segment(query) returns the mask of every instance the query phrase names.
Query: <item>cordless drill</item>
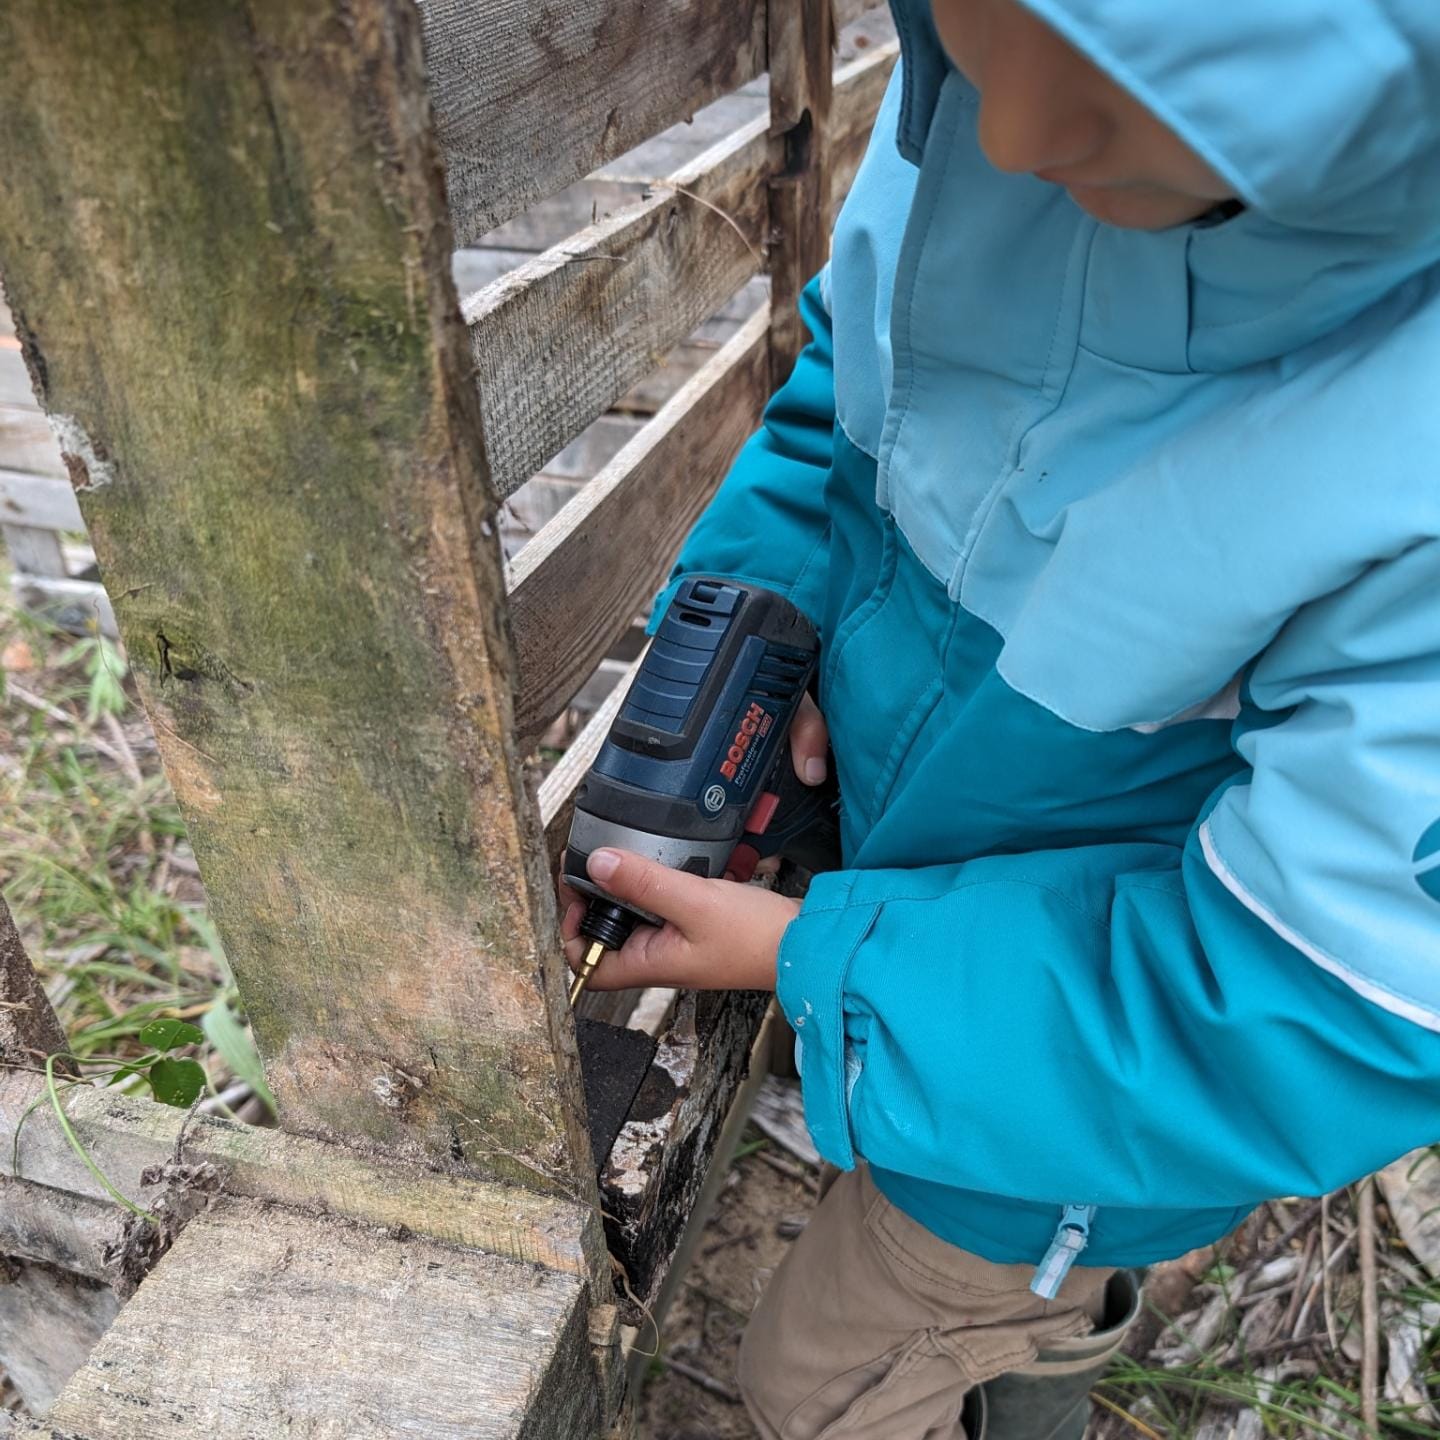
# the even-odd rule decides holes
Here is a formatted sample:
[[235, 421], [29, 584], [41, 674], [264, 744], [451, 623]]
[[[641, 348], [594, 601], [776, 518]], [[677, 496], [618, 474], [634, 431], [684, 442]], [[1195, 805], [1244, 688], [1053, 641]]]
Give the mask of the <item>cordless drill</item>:
[[588, 899], [580, 930], [592, 943], [569, 993], [573, 1004], [606, 951], [620, 948], [638, 923], [661, 925], [660, 918], [608, 894], [586, 874], [588, 856], [602, 845], [628, 850], [692, 875], [748, 880], [762, 857], [833, 847], [834, 791], [802, 785], [794, 775], [787, 734], [816, 666], [819, 642], [813, 625], [788, 600], [763, 587], [700, 576], [687, 578], [678, 588], [596, 760], [579, 788], [562, 869], [565, 882]]

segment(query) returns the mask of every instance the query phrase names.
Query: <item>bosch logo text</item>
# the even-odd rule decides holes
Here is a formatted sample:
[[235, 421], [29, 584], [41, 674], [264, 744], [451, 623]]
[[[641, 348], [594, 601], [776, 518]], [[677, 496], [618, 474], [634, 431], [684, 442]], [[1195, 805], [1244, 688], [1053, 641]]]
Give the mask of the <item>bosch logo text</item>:
[[771, 727], [772, 718], [758, 702], [752, 702], [748, 707], [733, 738], [725, 759], [720, 766], [720, 772], [726, 779], [734, 780], [740, 766], [757, 735], [763, 738]]

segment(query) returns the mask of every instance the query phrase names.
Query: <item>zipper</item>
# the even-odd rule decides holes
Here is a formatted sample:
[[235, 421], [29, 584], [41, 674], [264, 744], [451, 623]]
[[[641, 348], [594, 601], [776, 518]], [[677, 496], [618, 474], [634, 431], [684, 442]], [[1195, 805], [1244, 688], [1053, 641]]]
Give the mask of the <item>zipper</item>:
[[1060, 1220], [1049, 1248], [1038, 1266], [1029, 1288], [1035, 1294], [1045, 1300], [1054, 1300], [1075, 1261], [1089, 1243], [1090, 1231], [1097, 1209], [1095, 1205], [1068, 1205], [1063, 1208]]

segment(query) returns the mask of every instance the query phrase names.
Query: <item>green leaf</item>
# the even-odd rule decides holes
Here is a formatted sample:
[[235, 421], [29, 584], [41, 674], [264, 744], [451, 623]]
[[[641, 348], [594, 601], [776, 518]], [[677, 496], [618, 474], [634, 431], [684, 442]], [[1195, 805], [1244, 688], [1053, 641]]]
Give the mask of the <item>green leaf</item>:
[[106, 1082], [107, 1088], [116, 1084], [131, 1076], [141, 1073], [139, 1067], [133, 1065], [125, 1064], [116, 1069]]
[[200, 1043], [205, 1038], [201, 1029], [182, 1021], [168, 1018], [151, 1021], [139, 1032], [138, 1041], [145, 1046], [164, 1052], [178, 1048], [184, 1045]]
[[261, 1061], [248, 1028], [239, 1021], [223, 998], [219, 998], [202, 1017], [202, 1027], [215, 1051], [234, 1076], [247, 1082], [273, 1111], [276, 1107], [266, 1081]]
[[205, 1071], [195, 1060], [187, 1059], [161, 1058], [153, 1063], [148, 1072], [151, 1086], [157, 1099], [166, 1104], [182, 1108], [190, 1106], [205, 1087]]

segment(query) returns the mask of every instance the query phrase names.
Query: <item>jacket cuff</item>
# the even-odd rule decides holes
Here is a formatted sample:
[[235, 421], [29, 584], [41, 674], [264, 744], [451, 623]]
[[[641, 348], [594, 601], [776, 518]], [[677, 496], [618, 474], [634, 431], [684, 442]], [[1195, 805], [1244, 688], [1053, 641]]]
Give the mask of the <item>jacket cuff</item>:
[[857, 1157], [848, 1114], [844, 992], [847, 973], [858, 948], [870, 931], [880, 908], [877, 903], [853, 902], [850, 894], [858, 875], [852, 872], [837, 872], [816, 876], [799, 915], [787, 927], [778, 952], [776, 999], [796, 1034], [806, 1121], [816, 1147], [824, 1159], [846, 1170], [854, 1167]]

